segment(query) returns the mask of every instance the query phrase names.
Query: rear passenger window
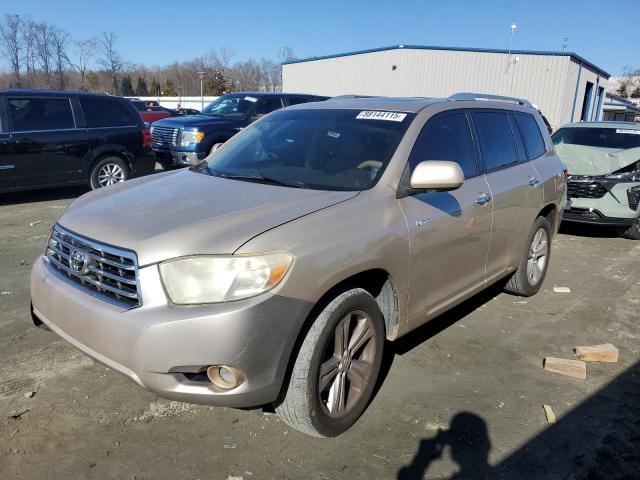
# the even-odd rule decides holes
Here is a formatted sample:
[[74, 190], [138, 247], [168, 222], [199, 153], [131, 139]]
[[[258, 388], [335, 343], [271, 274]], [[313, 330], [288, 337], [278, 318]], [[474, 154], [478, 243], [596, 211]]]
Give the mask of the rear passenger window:
[[268, 96], [260, 99], [256, 108], [254, 115], [261, 116], [282, 108], [282, 102], [280, 97], [272, 97]]
[[304, 103], [308, 103], [309, 99], [305, 97], [288, 97], [288, 102], [290, 106]]
[[51, 130], [75, 128], [74, 120], [70, 102], [68, 98], [49, 98], [51, 97], [29, 98], [12, 97], [8, 98], [9, 112], [13, 126], [13, 131]]
[[97, 97], [80, 96], [79, 100], [82, 107], [87, 128], [103, 127], [126, 126], [136, 126], [136, 121], [129, 109], [119, 101], [114, 99]]
[[534, 117], [528, 114], [514, 114], [515, 118], [525, 144], [529, 160], [531, 160], [540, 156], [545, 152], [545, 144], [537, 123]]
[[492, 171], [518, 163], [518, 159], [507, 113], [495, 112], [473, 112], [472, 115], [476, 129], [484, 163], [487, 171]]
[[432, 160], [444, 160], [457, 162], [461, 167], [466, 179], [478, 174], [477, 166], [469, 124], [465, 112], [456, 112], [454, 113], [443, 113], [429, 120], [421, 132], [411, 153], [410, 164], [411, 172], [421, 161]]

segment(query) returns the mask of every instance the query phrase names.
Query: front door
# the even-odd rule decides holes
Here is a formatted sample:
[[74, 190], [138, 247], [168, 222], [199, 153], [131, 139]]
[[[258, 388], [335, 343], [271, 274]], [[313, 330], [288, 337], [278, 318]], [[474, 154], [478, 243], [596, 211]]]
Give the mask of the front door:
[[87, 147], [87, 133], [82, 129], [77, 129], [75, 123], [70, 100], [68, 97], [37, 96], [23, 97], [7, 97], [7, 110], [11, 131], [11, 146], [18, 186], [30, 186], [63, 183], [76, 180], [82, 164], [82, 159]]
[[420, 134], [409, 159], [409, 174], [418, 163], [428, 160], [447, 160], [459, 163], [465, 175], [465, 181], [461, 187], [452, 191], [432, 192], [417, 192], [399, 200], [409, 227], [411, 250], [411, 263], [409, 303], [409, 318], [425, 313], [430, 314], [446, 305], [484, 281], [486, 258], [488, 253], [492, 226], [492, 204], [488, 200], [489, 188], [476, 157], [467, 113], [461, 109], [438, 114], [429, 120]]

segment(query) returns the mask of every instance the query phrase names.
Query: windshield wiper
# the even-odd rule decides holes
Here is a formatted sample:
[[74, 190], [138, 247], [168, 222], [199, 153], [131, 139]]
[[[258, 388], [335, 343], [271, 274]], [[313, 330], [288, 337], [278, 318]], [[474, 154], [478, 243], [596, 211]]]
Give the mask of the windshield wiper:
[[300, 182], [286, 182], [272, 177], [266, 176], [258, 172], [254, 174], [227, 173], [214, 170], [209, 167], [206, 169], [211, 173], [222, 178], [242, 180], [251, 181], [259, 183], [266, 183], [274, 185], [298, 188], [304, 188], [304, 183]]

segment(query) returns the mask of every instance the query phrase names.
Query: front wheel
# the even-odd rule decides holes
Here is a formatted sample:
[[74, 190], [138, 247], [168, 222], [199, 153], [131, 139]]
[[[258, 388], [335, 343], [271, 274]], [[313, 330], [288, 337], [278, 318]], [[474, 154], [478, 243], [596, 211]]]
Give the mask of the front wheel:
[[619, 229], [618, 233], [621, 237], [632, 240], [640, 240], [640, 217], [634, 224], [629, 227], [625, 229]]
[[290, 426], [307, 434], [318, 437], [334, 437], [346, 431], [361, 415], [371, 399], [381, 366], [385, 333], [383, 316], [376, 302], [370, 294], [362, 289], [353, 289], [343, 293], [330, 302], [317, 317], [306, 336], [298, 353], [286, 391], [276, 406], [276, 411], [280, 418]]
[[97, 162], [92, 168], [90, 176], [90, 185], [93, 190], [100, 188], [123, 182], [129, 178], [129, 170], [125, 162], [121, 159], [117, 157], [105, 157]]
[[546, 275], [549, 263], [552, 232], [552, 228], [548, 219], [544, 217], [538, 217], [534, 224], [528, 239], [527, 247], [520, 264], [515, 272], [508, 281], [505, 287], [506, 292], [516, 295], [528, 297], [533, 295], [539, 291]]

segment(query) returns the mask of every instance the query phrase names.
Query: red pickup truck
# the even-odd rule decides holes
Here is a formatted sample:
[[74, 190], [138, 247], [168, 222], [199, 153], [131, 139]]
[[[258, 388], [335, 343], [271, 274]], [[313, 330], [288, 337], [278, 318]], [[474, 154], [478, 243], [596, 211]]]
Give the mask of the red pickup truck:
[[138, 111], [144, 122], [151, 123], [158, 120], [172, 116], [171, 112], [164, 108], [159, 106], [148, 106], [144, 101], [140, 100], [130, 100], [134, 106]]

